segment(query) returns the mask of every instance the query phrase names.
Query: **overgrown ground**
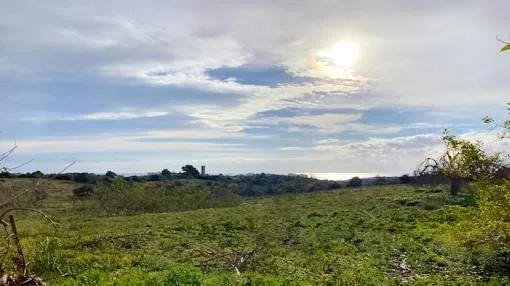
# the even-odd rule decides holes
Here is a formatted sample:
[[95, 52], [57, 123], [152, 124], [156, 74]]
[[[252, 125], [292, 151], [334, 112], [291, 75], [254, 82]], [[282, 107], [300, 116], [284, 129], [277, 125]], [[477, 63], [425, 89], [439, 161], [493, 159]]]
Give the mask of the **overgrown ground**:
[[[244, 200], [237, 206], [180, 212], [123, 216], [100, 216], [82, 209], [79, 202], [74, 207], [71, 199], [73, 184], [43, 180], [41, 187], [49, 190], [49, 196], [40, 206], [59, 221], [56, 231], [35, 216], [19, 215], [19, 227], [28, 258], [30, 271], [40, 275], [51, 285], [344, 285], [476, 285], [480, 284], [503, 285], [510, 284], [508, 276], [484, 273], [478, 266], [479, 262], [467, 243], [471, 227], [470, 219], [475, 215], [472, 196], [467, 193], [452, 199], [445, 190], [438, 188], [417, 188], [402, 186], [379, 187], [290, 195]], [[30, 182], [8, 181], [0, 183], [0, 190], [20, 188]]]

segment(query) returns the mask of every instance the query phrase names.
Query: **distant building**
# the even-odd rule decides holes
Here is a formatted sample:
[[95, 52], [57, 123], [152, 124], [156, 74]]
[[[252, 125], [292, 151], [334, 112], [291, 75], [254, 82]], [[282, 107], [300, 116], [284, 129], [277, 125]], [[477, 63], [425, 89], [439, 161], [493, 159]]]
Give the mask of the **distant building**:
[[204, 176], [206, 175], [206, 170], [204, 165], [202, 165], [201, 168], [201, 175]]

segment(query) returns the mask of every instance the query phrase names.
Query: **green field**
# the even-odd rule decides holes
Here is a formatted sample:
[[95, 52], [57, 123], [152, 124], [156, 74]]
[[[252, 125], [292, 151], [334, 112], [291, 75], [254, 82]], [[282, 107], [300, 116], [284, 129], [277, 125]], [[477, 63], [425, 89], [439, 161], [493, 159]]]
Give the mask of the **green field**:
[[[465, 193], [452, 199], [446, 189], [432, 187], [384, 186], [258, 198], [242, 199], [236, 206], [201, 209], [191, 211], [111, 216], [98, 215], [82, 206], [82, 202], [73, 203], [71, 190], [76, 186], [69, 182], [43, 181], [41, 187], [48, 190], [48, 196], [39, 206], [59, 222], [55, 229], [35, 215], [18, 214], [18, 226], [31, 272], [40, 276], [51, 285], [399, 285], [403, 284], [424, 285], [476, 285], [480, 284], [503, 285], [510, 283], [508, 276], [483, 273], [467, 241], [471, 224], [469, 219], [475, 215], [472, 195]], [[1, 191], [21, 189], [31, 181], [7, 180], [1, 183]]]

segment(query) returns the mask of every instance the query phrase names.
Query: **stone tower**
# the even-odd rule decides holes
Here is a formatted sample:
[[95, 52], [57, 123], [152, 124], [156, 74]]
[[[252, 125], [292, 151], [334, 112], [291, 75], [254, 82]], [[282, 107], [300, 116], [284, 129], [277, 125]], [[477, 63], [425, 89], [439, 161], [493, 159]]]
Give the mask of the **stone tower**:
[[201, 167], [201, 175], [203, 176], [207, 175], [206, 174], [205, 166], [203, 164]]

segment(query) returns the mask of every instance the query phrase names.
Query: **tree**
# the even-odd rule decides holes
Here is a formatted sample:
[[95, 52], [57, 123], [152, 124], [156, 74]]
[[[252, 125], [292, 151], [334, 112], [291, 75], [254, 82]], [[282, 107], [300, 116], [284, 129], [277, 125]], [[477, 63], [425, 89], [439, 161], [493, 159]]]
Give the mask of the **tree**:
[[149, 175], [149, 180], [152, 181], [160, 181], [161, 179], [161, 175], [159, 174], [153, 174]]
[[171, 174], [171, 172], [167, 169], [163, 169], [161, 173], [161, 175], [165, 178], [170, 178]]
[[182, 167], [183, 174], [187, 177], [191, 177], [196, 178], [194, 177], [199, 177], [200, 175], [199, 171], [193, 166], [191, 165], [186, 165]]
[[402, 184], [410, 184], [412, 182], [412, 178], [407, 174], [405, 174], [400, 177], [399, 178], [399, 182]]
[[458, 194], [463, 183], [467, 181], [491, 180], [499, 170], [504, 167], [503, 161], [499, 153], [490, 154], [483, 150], [481, 141], [476, 141], [472, 142], [450, 134], [446, 129], [443, 134], [442, 139], [445, 149], [444, 153], [438, 158], [426, 158], [418, 167], [415, 171], [415, 176], [432, 175], [446, 176], [450, 181], [450, 194], [454, 196]]
[[118, 175], [117, 174], [110, 170], [106, 172], [105, 176], [110, 178], [114, 178]]
[[350, 187], [361, 187], [362, 185], [362, 180], [358, 177], [356, 176], [352, 178], [349, 182], [347, 186]]
[[66, 180], [71, 181], [72, 179], [71, 175], [67, 174], [57, 174], [55, 177], [56, 180]]
[[94, 184], [96, 181], [96, 177], [94, 174], [84, 173], [75, 173], [73, 176], [73, 180], [76, 182], [81, 183]]
[[40, 178], [44, 177], [44, 175], [41, 171], [37, 170], [39, 171], [36, 171], [32, 173], [31, 172], [31, 177], [34, 178]]

